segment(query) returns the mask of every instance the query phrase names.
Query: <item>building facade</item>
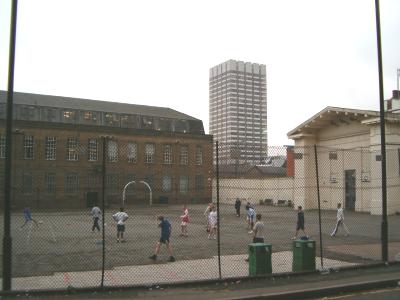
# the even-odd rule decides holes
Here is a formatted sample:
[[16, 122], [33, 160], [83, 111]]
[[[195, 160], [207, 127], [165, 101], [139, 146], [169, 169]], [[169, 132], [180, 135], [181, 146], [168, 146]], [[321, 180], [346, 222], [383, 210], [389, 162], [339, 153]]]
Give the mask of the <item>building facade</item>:
[[[327, 107], [288, 133], [288, 137], [294, 140], [294, 157], [295, 173], [293, 187], [293, 199], [296, 206], [300, 205], [307, 209], [313, 209], [318, 208], [318, 196], [322, 209], [335, 209], [340, 202], [346, 210], [362, 212], [367, 212], [378, 215], [382, 213], [382, 165], [380, 123], [380, 113], [376, 111], [331, 107]], [[389, 215], [400, 211], [400, 114], [386, 113], [385, 119], [386, 135], [386, 149], [387, 211]], [[318, 165], [318, 173], [316, 173], [316, 165]], [[318, 179], [318, 189], [316, 184]]]
[[[126, 205], [148, 203], [151, 189], [152, 203], [182, 203], [209, 202], [211, 198], [212, 172], [212, 136], [204, 134], [202, 121], [168, 108], [71, 98], [21, 93], [14, 93], [14, 112], [12, 158], [12, 207], [67, 208], [80, 208], [92, 205], [102, 199], [103, 187], [106, 205], [119, 207], [122, 203], [122, 192], [127, 183], [132, 182], [125, 190]], [[5, 110], [6, 92], [0, 92], [0, 165], [4, 167], [5, 155]], [[0, 177], [2, 183], [5, 177]], [[150, 189], [143, 182], [149, 185]]]
[[209, 128], [210, 134], [214, 135], [214, 139], [219, 142], [219, 158], [221, 164], [260, 164], [267, 155], [267, 108], [266, 85], [266, 66], [261, 64], [230, 60], [210, 69], [209, 80]]

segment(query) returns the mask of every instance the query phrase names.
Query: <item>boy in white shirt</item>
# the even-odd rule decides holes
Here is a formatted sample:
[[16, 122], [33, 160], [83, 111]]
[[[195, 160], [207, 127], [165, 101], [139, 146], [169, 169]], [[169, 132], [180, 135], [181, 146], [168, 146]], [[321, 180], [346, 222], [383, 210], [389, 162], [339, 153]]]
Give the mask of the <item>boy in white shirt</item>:
[[337, 233], [340, 225], [341, 226], [342, 226], [346, 232], [345, 236], [348, 236], [350, 233], [347, 227], [344, 222], [344, 214], [342, 206], [341, 208], [341, 203], [338, 203], [337, 206], [337, 214], [336, 225], [331, 235], [333, 238]]
[[218, 222], [218, 216], [216, 208], [213, 206], [211, 211], [209, 214], [209, 221], [210, 231], [208, 237], [208, 239], [212, 239], [210, 238], [216, 239]]
[[125, 226], [125, 222], [128, 218], [128, 214], [124, 212], [124, 208], [122, 207], [121, 206], [120, 211], [113, 215], [114, 220], [117, 222], [117, 243], [121, 242], [125, 242], [124, 236]]

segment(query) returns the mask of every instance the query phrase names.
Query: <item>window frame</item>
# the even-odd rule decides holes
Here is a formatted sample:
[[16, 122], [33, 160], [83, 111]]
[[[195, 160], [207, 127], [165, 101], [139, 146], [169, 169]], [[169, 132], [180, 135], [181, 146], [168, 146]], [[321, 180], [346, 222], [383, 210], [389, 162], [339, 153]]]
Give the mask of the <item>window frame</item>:
[[[180, 150], [179, 161], [180, 165], [188, 165], [189, 163], [189, 146], [187, 145], [182, 145], [180, 146]], [[185, 150], [187, 151], [184, 151]]]
[[79, 191], [79, 173], [66, 173], [65, 176], [65, 181], [64, 190], [65, 194], [77, 194]]
[[[110, 162], [117, 162], [118, 160], [118, 142], [115, 140], [107, 140], [107, 161]], [[114, 152], [116, 153], [111, 153]], [[115, 149], [112, 149], [113, 148]]]
[[78, 151], [79, 147], [79, 142], [78, 138], [74, 137], [68, 137], [67, 140], [66, 144], [67, 158], [66, 160], [69, 161], [79, 161], [79, 155]]
[[33, 160], [34, 158], [34, 147], [35, 145], [34, 136], [30, 135], [25, 135], [23, 141], [24, 155], [24, 159], [27, 160]]
[[[182, 194], [188, 194], [189, 188], [189, 176], [187, 175], [180, 175], [179, 180], [179, 193]], [[186, 182], [186, 184], [184, 185], [182, 184]]]
[[138, 146], [137, 142], [136, 142], [130, 141], [132, 142], [128, 142], [127, 147], [127, 161], [130, 163], [137, 163], [138, 157]]
[[163, 146], [163, 163], [169, 165], [173, 163], [173, 149], [171, 144], [166, 144], [164, 145]]
[[145, 146], [145, 163], [148, 164], [154, 164], [155, 162], [155, 156], [156, 148], [154, 143], [146, 143]]
[[53, 161], [51, 160], [56, 160], [57, 138], [58, 137], [50, 136], [46, 136], [45, 139], [45, 160], [48, 160]]
[[93, 162], [99, 161], [98, 160], [98, 139], [96, 138], [88, 138], [88, 161]]

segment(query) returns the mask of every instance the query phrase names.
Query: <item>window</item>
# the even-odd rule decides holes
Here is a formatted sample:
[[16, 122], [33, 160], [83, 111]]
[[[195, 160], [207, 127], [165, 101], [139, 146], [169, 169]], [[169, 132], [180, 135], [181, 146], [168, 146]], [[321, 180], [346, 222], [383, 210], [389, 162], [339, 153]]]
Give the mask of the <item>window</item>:
[[77, 138], [71, 137], [67, 139], [67, 160], [70, 161], [76, 161], [79, 159], [78, 152], [78, 142]]
[[163, 148], [164, 160], [164, 164], [172, 164], [172, 146], [170, 145], [164, 145]]
[[140, 127], [138, 125], [139, 119], [138, 121], [138, 116], [134, 115], [122, 115], [121, 118], [121, 127], [126, 128], [136, 128]]
[[162, 118], [159, 118], [158, 121], [158, 125], [156, 129], [162, 131], [171, 131], [171, 120]]
[[22, 177], [22, 188], [21, 192], [24, 194], [31, 194], [33, 190], [33, 178], [31, 174], [23, 174]]
[[83, 114], [83, 120], [84, 118], [85, 122], [90, 123], [96, 123], [97, 119], [97, 114], [96, 112], [88, 111], [84, 111]]
[[34, 159], [34, 140], [33, 136], [24, 136], [24, 159]]
[[5, 158], [6, 156], [6, 140], [5, 136], [0, 136], [0, 158]]
[[146, 116], [142, 116], [142, 128], [145, 129], [152, 129], [154, 128], [153, 117]]
[[179, 132], [186, 133], [187, 131], [187, 121], [183, 120], [175, 120], [175, 132]]
[[42, 108], [41, 113], [41, 119], [44, 121], [54, 122], [57, 121], [57, 109], [53, 108]]
[[203, 191], [204, 189], [204, 179], [203, 175], [196, 175], [195, 178], [195, 190], [198, 191]]
[[50, 194], [54, 194], [56, 192], [56, 188], [55, 175], [54, 173], [46, 173], [45, 178], [45, 185], [46, 192]]
[[127, 149], [127, 156], [128, 162], [132, 163], [136, 163], [137, 161], [137, 143], [133, 142], [128, 142]]
[[76, 173], [69, 173], [65, 175], [65, 193], [74, 194], [78, 192], [79, 190], [79, 175]]
[[337, 160], [337, 152], [336, 151], [333, 151], [329, 152], [329, 160]]
[[95, 174], [88, 174], [87, 184], [89, 189], [93, 189], [97, 188], [99, 184], [99, 180], [97, 175]]
[[188, 146], [181, 146], [180, 149], [180, 164], [183, 165], [188, 165]]
[[110, 162], [116, 162], [118, 159], [118, 146], [117, 141], [113, 140], [108, 140], [107, 143], [107, 160]]
[[96, 138], [89, 138], [88, 141], [88, 160], [91, 161], [97, 161], [98, 159], [98, 142]]
[[188, 192], [188, 176], [182, 175], [180, 176], [179, 189], [180, 193], [185, 194]]
[[119, 178], [118, 174], [107, 174], [106, 179], [106, 187], [108, 194], [117, 194], [118, 192]]
[[196, 149], [196, 154], [195, 159], [196, 165], [202, 165], [203, 163], [203, 151], [201, 146], [197, 146]]
[[35, 107], [31, 106], [21, 106], [20, 109], [20, 115], [21, 119], [26, 120], [34, 120], [35, 118]]
[[172, 186], [172, 179], [170, 175], [164, 175], [162, 178], [162, 191], [165, 192], [171, 192]]
[[48, 160], [56, 160], [56, 137], [46, 137], [45, 140], [45, 159]]
[[148, 163], [154, 163], [155, 147], [155, 145], [153, 144], [147, 143], [145, 146], [145, 162]]
[[105, 125], [109, 126], [118, 127], [120, 126], [119, 117], [119, 115], [111, 113], [105, 113]]
[[64, 122], [69, 123], [74, 123], [76, 118], [76, 112], [72, 110], [64, 110], [62, 115], [63, 119]]
[[[137, 183], [131, 183], [126, 189], [126, 194], [130, 194], [130, 195], [134, 194], [135, 188], [135, 184]], [[135, 181], [136, 179], [135, 174], [129, 173], [131, 174], [127, 174], [126, 181], [124, 184], [124, 186], [130, 182]]]

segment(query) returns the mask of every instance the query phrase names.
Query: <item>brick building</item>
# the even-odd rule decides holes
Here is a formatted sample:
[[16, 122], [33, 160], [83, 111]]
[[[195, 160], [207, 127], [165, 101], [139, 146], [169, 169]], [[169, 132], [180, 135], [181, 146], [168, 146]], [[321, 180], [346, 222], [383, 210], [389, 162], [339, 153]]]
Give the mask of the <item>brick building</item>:
[[[212, 170], [212, 135], [205, 135], [202, 121], [168, 108], [42, 95], [22, 93], [14, 93], [13, 145], [12, 152], [12, 207], [27, 206], [45, 208], [79, 208], [89, 206], [102, 199], [103, 177], [105, 182], [105, 201], [108, 206], [120, 206], [123, 188], [128, 182], [136, 181], [126, 189], [126, 205], [149, 202], [149, 190], [141, 181], [148, 183], [151, 188], [153, 203], [182, 203], [205, 202], [211, 200]], [[6, 93], [0, 90], [0, 165], [4, 166], [5, 156], [5, 111]], [[105, 161], [105, 174], [103, 170], [103, 161]]]

